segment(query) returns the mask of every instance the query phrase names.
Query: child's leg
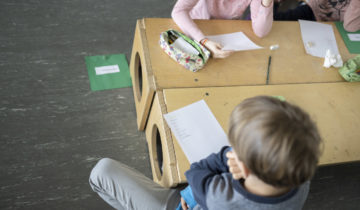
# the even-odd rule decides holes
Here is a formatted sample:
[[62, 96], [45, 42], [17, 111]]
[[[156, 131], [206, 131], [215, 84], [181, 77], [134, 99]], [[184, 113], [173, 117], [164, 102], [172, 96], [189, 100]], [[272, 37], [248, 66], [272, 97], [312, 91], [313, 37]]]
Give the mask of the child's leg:
[[[306, 3], [302, 3], [294, 9], [290, 9], [290, 10], [284, 12], [280, 12], [274, 11], [274, 20], [282, 20], [287, 21], [285, 20], [292, 21], [296, 21], [300, 19], [305, 20], [315, 21], [316, 20], [313, 12], [311, 8]], [[274, 6], [275, 10], [278, 10], [275, 8]]]
[[102, 198], [113, 207], [117, 209], [152, 209], [156, 210], [165, 209], [176, 209], [176, 208], [180, 201], [180, 194], [178, 189], [170, 189], [164, 188], [154, 182], [137, 171], [117, 161], [105, 157], [104, 159], [100, 160], [92, 170], [89, 181], [92, 188]]

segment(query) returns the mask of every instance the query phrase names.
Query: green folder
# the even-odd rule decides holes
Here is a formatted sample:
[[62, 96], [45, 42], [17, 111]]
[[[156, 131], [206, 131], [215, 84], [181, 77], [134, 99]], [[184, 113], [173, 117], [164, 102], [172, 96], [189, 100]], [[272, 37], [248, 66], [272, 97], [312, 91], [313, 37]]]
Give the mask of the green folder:
[[348, 34], [360, 34], [360, 30], [355, 32], [348, 32], [344, 29], [343, 24], [342, 22], [335, 22], [335, 24], [344, 41], [344, 42], [348, 49], [350, 53], [355, 54], [359, 54], [360, 52], [360, 41], [351, 41], [349, 38]]
[[113, 55], [109, 55], [87, 56], [86, 55], [85, 60], [88, 72], [91, 90], [95, 91], [100, 90], [119, 88], [126, 87], [130, 87], [132, 86], [130, 74], [128, 64], [126, 58], [124, 54], [115, 54]]

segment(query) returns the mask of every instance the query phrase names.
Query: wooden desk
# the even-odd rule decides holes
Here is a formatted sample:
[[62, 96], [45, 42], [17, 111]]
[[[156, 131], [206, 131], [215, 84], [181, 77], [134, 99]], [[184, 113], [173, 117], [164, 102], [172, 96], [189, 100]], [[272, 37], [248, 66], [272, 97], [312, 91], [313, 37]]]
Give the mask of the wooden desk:
[[[244, 51], [237, 52], [228, 58], [224, 59], [210, 59], [204, 68], [194, 74], [178, 64], [162, 51], [159, 45], [159, 37], [160, 33], [171, 28], [180, 30], [171, 19], [142, 19], [137, 22], [130, 65], [130, 69], [133, 85], [138, 127], [141, 131], [144, 129], [154, 95], [156, 90], [161, 90], [171, 88], [206, 87], [213, 87], [247, 85], [262, 85], [266, 84], [266, 78], [268, 62], [268, 56], [272, 56], [270, 77], [269, 84], [294, 84], [332, 82], [341, 82], [343, 79], [334, 68], [326, 69], [322, 67], [323, 63], [323, 59], [307, 55], [303, 46], [300, 30], [298, 22], [291, 21], [287, 22], [274, 22], [270, 34], [264, 38], [260, 39], [253, 32], [251, 26], [251, 21], [237, 20], [196, 20], [197, 24], [205, 34], [212, 35], [243, 31], [253, 42], [265, 48], [260, 50]], [[333, 23], [326, 23], [333, 25], [336, 40], [343, 59], [346, 60], [355, 56], [349, 53], [341, 37]], [[280, 48], [275, 51], [270, 51], [269, 46], [274, 44], [279, 44]]]
[[[324, 142], [324, 151], [320, 160], [320, 164], [329, 164], [346, 162], [360, 160], [360, 134], [358, 126], [360, 125], [360, 83], [350, 83], [341, 82], [337, 83], [323, 83], [305, 84], [271, 85], [247, 86], [225, 87], [194, 88], [178, 89], [165, 89], [162, 91], [157, 91], [149, 118], [146, 130], [146, 136], [148, 142], [154, 180], [164, 186], [174, 186], [180, 183], [186, 182], [184, 172], [189, 168], [189, 164], [182, 150], [162, 117], [165, 113], [170, 112], [202, 99], [204, 99], [215, 116], [225, 131], [227, 131], [227, 125], [230, 114], [234, 107], [242, 101], [247, 98], [259, 95], [277, 95], [284, 96], [288, 102], [298, 105], [310, 114], [312, 118], [317, 123], [319, 130]], [[161, 152], [156, 146], [161, 144], [163, 161], [159, 165], [159, 155]], [[159, 171], [162, 167], [162, 173]]]

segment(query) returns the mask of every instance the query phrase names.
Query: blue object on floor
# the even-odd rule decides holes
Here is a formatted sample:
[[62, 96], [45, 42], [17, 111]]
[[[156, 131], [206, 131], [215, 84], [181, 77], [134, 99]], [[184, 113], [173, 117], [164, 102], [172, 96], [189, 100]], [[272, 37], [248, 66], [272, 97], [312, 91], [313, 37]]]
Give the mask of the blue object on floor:
[[[185, 201], [189, 207], [189, 210], [192, 210], [197, 204], [197, 203], [194, 198], [191, 187], [189, 186], [187, 187], [183, 190], [180, 192], [181, 196]], [[176, 210], [182, 210], [181, 203], [182, 202], [180, 202]]]

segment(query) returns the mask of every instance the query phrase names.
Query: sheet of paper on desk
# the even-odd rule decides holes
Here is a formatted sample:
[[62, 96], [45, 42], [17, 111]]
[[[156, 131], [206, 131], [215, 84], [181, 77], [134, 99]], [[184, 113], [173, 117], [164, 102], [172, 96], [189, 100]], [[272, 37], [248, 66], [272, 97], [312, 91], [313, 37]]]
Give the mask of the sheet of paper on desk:
[[339, 54], [339, 53], [332, 25], [327, 24], [319, 23], [312, 21], [299, 20], [300, 27], [301, 29], [301, 33], [306, 53], [318, 57], [325, 57], [327, 49], [329, 49], [335, 54]]
[[223, 50], [239, 51], [248, 50], [261, 49], [263, 48], [259, 46], [254, 43], [242, 32], [235, 32], [237, 33], [232, 33], [219, 35], [209, 36], [205, 36], [210, 40], [219, 43], [223, 46]]
[[165, 119], [190, 163], [196, 162], [206, 157], [212, 153], [217, 153], [224, 145], [229, 145], [226, 134], [207, 105], [204, 100], [199, 101], [164, 115]]

